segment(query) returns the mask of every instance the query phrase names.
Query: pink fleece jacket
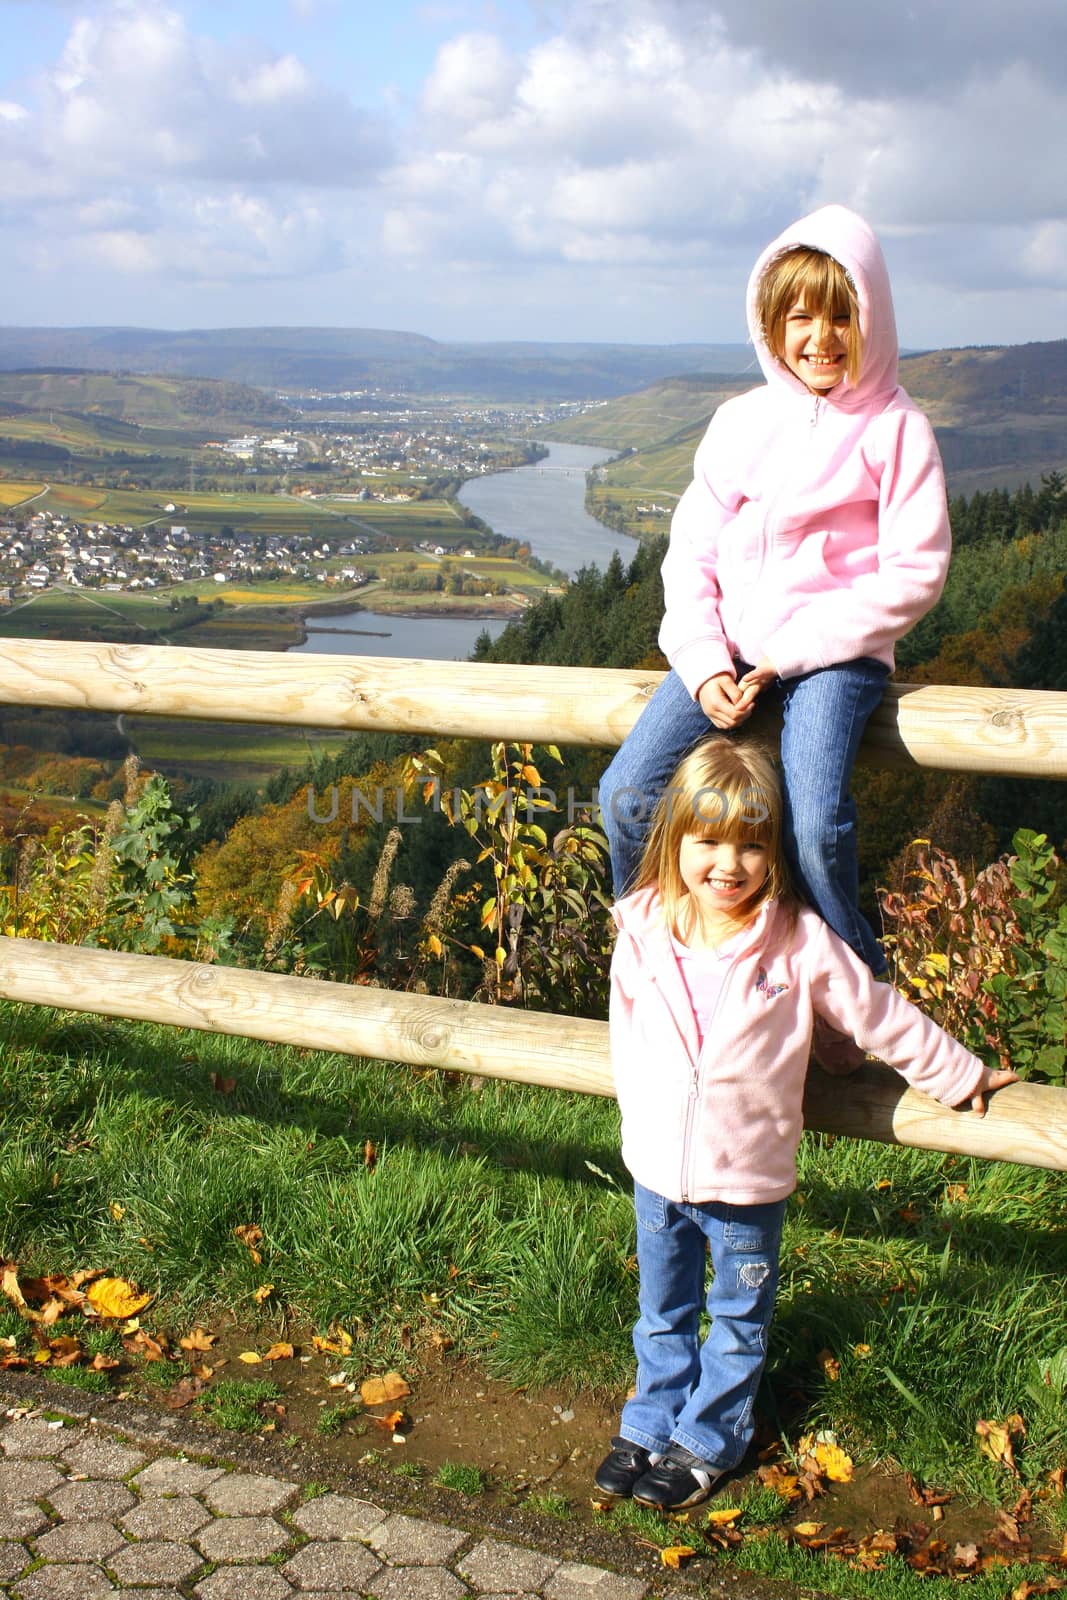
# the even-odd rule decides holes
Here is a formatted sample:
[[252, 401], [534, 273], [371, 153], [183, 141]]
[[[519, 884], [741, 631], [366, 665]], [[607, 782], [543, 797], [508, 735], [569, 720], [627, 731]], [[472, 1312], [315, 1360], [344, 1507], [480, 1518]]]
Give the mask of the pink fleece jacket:
[[[760, 255], [748, 286], [748, 322], [767, 384], [720, 405], [696, 454], [693, 481], [676, 507], [663, 574], [666, 610], [660, 633], [660, 646], [693, 696], [710, 676], [732, 671], [735, 658], [752, 665], [767, 656], [783, 679], [867, 655], [893, 666], [893, 646], [937, 601], [944, 583], [950, 551], [950, 533], [942, 468], [932, 428], [897, 382], [897, 338], [888, 276], [877, 238], [860, 216], [832, 204], [793, 224]], [[847, 378], [818, 398], [768, 351], [755, 318], [755, 286], [771, 258], [799, 243], [831, 253], [850, 273], [857, 293], [863, 342], [862, 370], [855, 386]]]
[[613, 913], [619, 932], [611, 968], [610, 1029], [613, 1072], [622, 1115], [622, 1155], [633, 1176], [644, 1186], [675, 1201], [771, 1202], [786, 1197], [796, 1186], [795, 1158], [802, 1131], [802, 1100], [816, 1013], [898, 1070], [910, 1084], [949, 1105], [959, 1104], [988, 1082], [988, 1068], [889, 985], [875, 980], [866, 965], [813, 911], [801, 909], [793, 926], [779, 902], [767, 902], [734, 945], [712, 1023], [701, 1048], [690, 1002], [655, 889], [643, 889], [616, 903]]

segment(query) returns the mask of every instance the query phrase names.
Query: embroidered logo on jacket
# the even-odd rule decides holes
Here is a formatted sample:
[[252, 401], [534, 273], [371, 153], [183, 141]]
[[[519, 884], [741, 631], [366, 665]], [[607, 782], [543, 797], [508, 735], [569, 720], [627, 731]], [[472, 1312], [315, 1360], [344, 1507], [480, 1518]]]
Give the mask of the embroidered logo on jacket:
[[769, 1001], [775, 998], [787, 990], [789, 986], [785, 984], [769, 984], [765, 967], [759, 965], [756, 983], [757, 990], [762, 993], [765, 999]]

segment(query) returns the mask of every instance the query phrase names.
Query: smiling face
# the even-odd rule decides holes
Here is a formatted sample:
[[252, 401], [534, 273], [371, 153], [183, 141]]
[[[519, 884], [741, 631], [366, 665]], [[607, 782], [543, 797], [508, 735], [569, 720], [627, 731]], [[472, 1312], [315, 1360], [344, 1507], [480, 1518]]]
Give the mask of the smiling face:
[[766, 846], [743, 837], [734, 842], [687, 833], [682, 838], [679, 850], [679, 874], [701, 928], [710, 933], [746, 919], [746, 910], [767, 881], [769, 870], [769, 854]]
[[812, 311], [802, 295], [790, 307], [785, 317], [780, 358], [790, 371], [814, 394], [823, 394], [833, 389], [845, 375], [847, 366], [851, 316], [847, 310], [830, 316], [824, 310]]

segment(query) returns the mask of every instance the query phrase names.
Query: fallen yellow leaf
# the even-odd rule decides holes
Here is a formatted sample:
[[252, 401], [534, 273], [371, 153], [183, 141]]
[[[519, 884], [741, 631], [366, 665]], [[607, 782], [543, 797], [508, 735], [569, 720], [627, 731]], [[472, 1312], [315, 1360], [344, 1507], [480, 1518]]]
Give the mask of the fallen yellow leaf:
[[246, 1351], [239, 1354], [238, 1360], [246, 1364], [259, 1364], [263, 1359], [259, 1354], [254, 1351]]
[[232, 1232], [247, 1248], [255, 1265], [261, 1264], [262, 1257], [256, 1246], [263, 1240], [262, 1230], [256, 1224], [243, 1224], [235, 1227]]
[[86, 1298], [100, 1317], [106, 1319], [127, 1319], [135, 1316], [149, 1304], [152, 1298], [151, 1293], [141, 1293], [125, 1279], [114, 1277], [103, 1277], [92, 1283], [86, 1293]]
[[109, 1212], [113, 1220], [120, 1221], [125, 1214], [125, 1208], [120, 1205], [116, 1202], [111, 1202], [109, 1206]]
[[661, 1549], [660, 1554], [661, 1561], [664, 1566], [673, 1570], [678, 1570], [685, 1560], [693, 1556], [695, 1552], [693, 1547], [679, 1545]]
[[317, 1335], [313, 1336], [312, 1343], [313, 1348], [319, 1352], [345, 1356], [351, 1353], [353, 1342], [352, 1336], [343, 1329], [338, 1327], [331, 1330], [333, 1337], [327, 1338]]
[[261, 1304], [273, 1293], [274, 1287], [274, 1283], [267, 1283], [258, 1287], [253, 1293], [253, 1297], [256, 1302]]
[[819, 1352], [817, 1359], [819, 1365], [828, 1381], [835, 1382], [840, 1378], [840, 1363], [830, 1350], [825, 1348]]
[[1006, 1466], [1012, 1471], [1017, 1470], [1014, 1458], [1014, 1443], [1025, 1437], [1026, 1429], [1022, 1416], [1015, 1412], [1001, 1422], [979, 1419], [974, 1426], [979, 1438], [979, 1449], [992, 1460]]
[[711, 1510], [707, 1515], [706, 1521], [710, 1524], [716, 1525], [730, 1524], [742, 1516], [742, 1507], [726, 1507]]
[[816, 1461], [821, 1470], [830, 1481], [844, 1483], [852, 1480], [854, 1465], [852, 1459], [837, 1445], [821, 1442], [816, 1445], [814, 1453]]
[[5, 1296], [21, 1308], [26, 1306], [26, 1302], [18, 1283], [17, 1268], [14, 1264], [5, 1264], [0, 1275], [0, 1287]]
[[264, 1355], [262, 1360], [269, 1361], [285, 1360], [294, 1358], [294, 1347], [291, 1343], [281, 1342], [272, 1345]]
[[807, 1521], [794, 1524], [793, 1529], [794, 1533], [803, 1537], [812, 1537], [816, 1536], [823, 1531], [825, 1524], [818, 1522]]

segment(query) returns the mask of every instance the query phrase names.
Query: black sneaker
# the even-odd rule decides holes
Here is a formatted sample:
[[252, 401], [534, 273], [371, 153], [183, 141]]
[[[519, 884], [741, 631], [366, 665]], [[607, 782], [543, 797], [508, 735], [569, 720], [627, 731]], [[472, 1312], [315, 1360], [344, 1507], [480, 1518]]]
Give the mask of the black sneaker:
[[600, 1464], [594, 1475], [594, 1482], [600, 1491], [614, 1498], [629, 1498], [635, 1483], [647, 1473], [655, 1460], [659, 1459], [647, 1450], [620, 1436], [616, 1436], [611, 1439], [612, 1449]]
[[679, 1510], [701, 1503], [709, 1497], [716, 1483], [725, 1474], [675, 1442], [664, 1456], [633, 1484], [631, 1495], [638, 1504], [665, 1511]]

